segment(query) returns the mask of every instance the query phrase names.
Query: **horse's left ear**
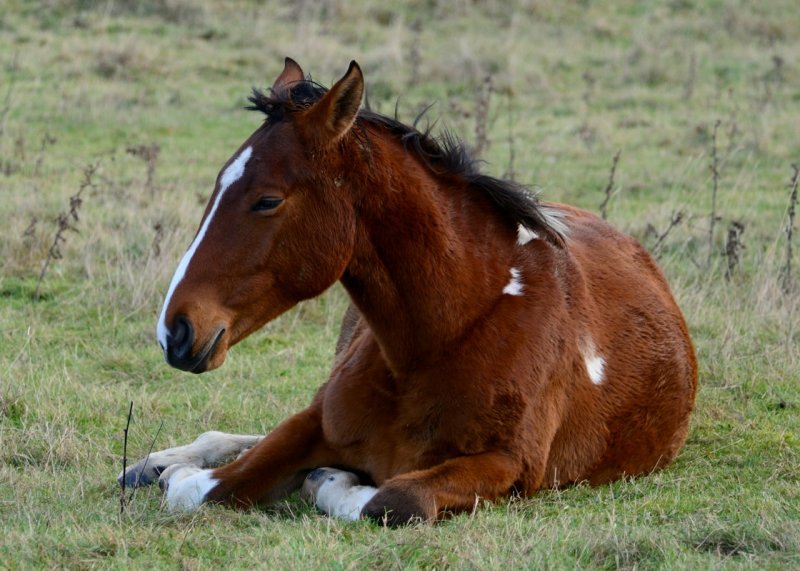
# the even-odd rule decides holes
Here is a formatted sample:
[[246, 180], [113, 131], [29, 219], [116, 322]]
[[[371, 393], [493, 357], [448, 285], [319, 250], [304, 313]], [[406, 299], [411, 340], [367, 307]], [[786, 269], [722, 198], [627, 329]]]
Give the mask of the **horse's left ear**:
[[355, 61], [351, 61], [347, 72], [322, 98], [303, 114], [302, 119], [304, 130], [317, 144], [325, 145], [334, 143], [343, 137], [349, 130], [355, 121], [361, 102], [364, 90], [364, 81], [362, 72], [359, 66]]
[[286, 56], [284, 69], [274, 82], [271, 89], [272, 92], [279, 96], [284, 96], [289, 89], [295, 84], [304, 80], [304, 74], [302, 69], [296, 61]]

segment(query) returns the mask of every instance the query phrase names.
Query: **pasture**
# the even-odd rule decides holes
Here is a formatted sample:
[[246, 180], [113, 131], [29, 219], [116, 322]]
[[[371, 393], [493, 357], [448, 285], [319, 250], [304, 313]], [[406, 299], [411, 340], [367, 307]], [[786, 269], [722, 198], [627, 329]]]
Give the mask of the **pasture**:
[[[764, 2], [673, 0], [669, 2], [408, 2], [392, 9], [372, 0], [279, 3], [146, 0], [138, 3], [5, 0], [0, 21], [0, 568], [497, 568], [795, 568], [800, 560], [800, 220], [790, 230], [793, 164], [800, 166], [800, 12], [792, 0]], [[449, 128], [472, 145], [488, 173], [525, 182], [547, 199], [598, 211], [656, 253], [689, 324], [701, 371], [697, 404], [686, 445], [672, 466], [651, 476], [594, 488], [583, 485], [487, 505], [434, 526], [387, 530], [366, 522], [345, 523], [325, 518], [295, 495], [270, 507], [240, 511], [209, 505], [189, 517], [166, 513], [157, 487], [141, 489], [121, 502], [116, 477], [122, 466], [123, 436], [130, 401], [134, 405], [127, 452], [133, 462], [154, 449], [187, 443], [206, 430], [262, 434], [305, 405], [328, 372], [346, 296], [339, 286], [297, 307], [234, 348], [222, 369], [197, 377], [168, 368], [154, 339], [155, 322], [173, 270], [196, 230], [219, 169], [263, 117], [243, 110], [251, 86], [267, 87], [282, 68], [284, 55], [292, 56], [318, 81], [329, 86], [355, 58], [364, 71], [371, 108], [410, 122], [432, 102], [424, 119]]]

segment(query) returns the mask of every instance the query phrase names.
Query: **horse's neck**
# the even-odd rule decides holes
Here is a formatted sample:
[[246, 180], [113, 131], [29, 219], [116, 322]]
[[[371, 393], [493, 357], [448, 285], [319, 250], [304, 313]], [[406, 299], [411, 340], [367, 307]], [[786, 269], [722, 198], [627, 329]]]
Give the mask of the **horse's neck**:
[[407, 155], [395, 156], [393, 164], [383, 164], [372, 170], [369, 182], [358, 191], [358, 228], [354, 255], [342, 281], [377, 337], [390, 366], [399, 374], [434, 358], [494, 306], [507, 280], [516, 235], [466, 188], [442, 188], [416, 160]]

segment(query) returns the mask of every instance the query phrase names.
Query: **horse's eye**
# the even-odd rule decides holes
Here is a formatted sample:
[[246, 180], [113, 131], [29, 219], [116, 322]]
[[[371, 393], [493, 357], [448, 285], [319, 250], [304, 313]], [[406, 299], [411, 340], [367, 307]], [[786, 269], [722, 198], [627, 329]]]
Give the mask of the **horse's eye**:
[[273, 197], [261, 197], [251, 208], [252, 211], [268, 211], [272, 210], [276, 208], [283, 202], [283, 198]]

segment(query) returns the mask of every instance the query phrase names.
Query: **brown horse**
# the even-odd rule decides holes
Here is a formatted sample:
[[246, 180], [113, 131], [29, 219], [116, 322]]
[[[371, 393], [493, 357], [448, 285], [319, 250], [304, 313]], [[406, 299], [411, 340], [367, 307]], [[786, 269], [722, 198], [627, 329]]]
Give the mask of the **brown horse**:
[[[319, 295], [339, 280], [351, 298], [332, 372], [308, 408], [291, 417], [263, 438], [207, 433], [190, 445], [156, 453], [122, 476], [130, 483], [146, 483], [161, 474], [171, 508], [190, 510], [207, 501], [245, 505], [272, 501], [298, 488], [307, 476], [306, 488], [329, 513], [399, 524], [473, 508], [478, 498], [493, 499], [581, 481], [597, 484], [657, 470], [672, 461], [685, 440], [697, 384], [696, 360], [684, 320], [657, 265], [641, 245], [592, 214], [566, 205], [541, 203], [516, 184], [481, 174], [458, 141], [446, 134], [438, 138], [361, 107], [363, 75], [355, 61], [330, 91], [306, 79], [299, 65], [289, 58], [268, 94], [253, 92], [252, 107], [267, 114], [264, 124], [247, 139], [222, 170], [199, 229], [171, 282], [156, 331], [168, 363], [196, 374], [221, 366], [230, 347], [301, 301]], [[375, 487], [357, 486], [358, 478], [322, 466], [350, 470]], [[212, 469], [205, 467], [231, 459], [231, 463]]]

